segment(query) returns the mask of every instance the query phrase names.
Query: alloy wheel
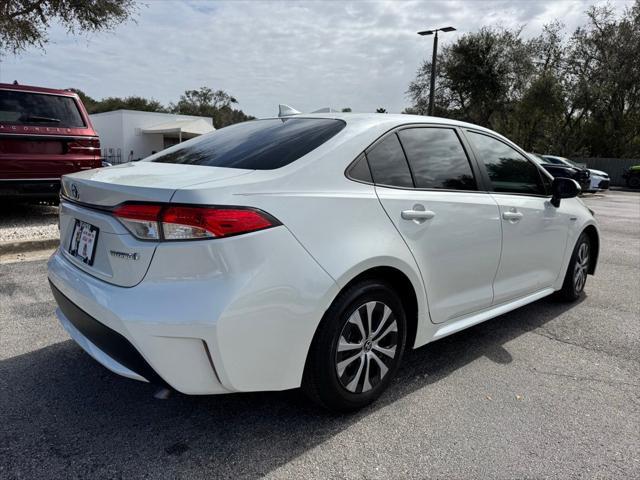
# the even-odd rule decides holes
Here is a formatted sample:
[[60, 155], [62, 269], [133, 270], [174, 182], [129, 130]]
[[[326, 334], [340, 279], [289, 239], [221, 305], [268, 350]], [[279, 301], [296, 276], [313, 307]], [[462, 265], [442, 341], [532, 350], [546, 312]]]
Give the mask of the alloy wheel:
[[340, 383], [346, 390], [352, 393], [366, 393], [377, 386], [387, 374], [396, 358], [398, 349], [398, 325], [396, 317], [390, 307], [380, 301], [370, 301], [355, 309], [343, 327], [338, 339], [335, 361], [335, 370]]
[[581, 292], [585, 285], [587, 277], [589, 264], [589, 247], [588, 243], [584, 242], [579, 245], [576, 259], [573, 278], [574, 288], [577, 293]]

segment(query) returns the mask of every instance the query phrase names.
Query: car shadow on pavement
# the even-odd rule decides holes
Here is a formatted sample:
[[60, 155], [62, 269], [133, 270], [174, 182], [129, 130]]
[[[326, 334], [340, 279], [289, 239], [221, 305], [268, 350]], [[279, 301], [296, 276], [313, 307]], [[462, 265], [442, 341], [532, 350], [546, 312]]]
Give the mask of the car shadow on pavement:
[[482, 357], [501, 364], [512, 362], [507, 343], [525, 333], [540, 328], [574, 306], [545, 299], [414, 351], [408, 351], [396, 380], [378, 402], [362, 411], [349, 415], [338, 415], [325, 412], [308, 403], [299, 391], [191, 397], [175, 393], [167, 400], [154, 400], [152, 386], [118, 377], [94, 362], [70, 340], [22, 355], [0, 361], [0, 471], [5, 478], [25, 477], [30, 478], [170, 478], [206, 475], [227, 478], [258, 478], [276, 469], [379, 410], [390, 407], [404, 396], [442, 380], [453, 372]]

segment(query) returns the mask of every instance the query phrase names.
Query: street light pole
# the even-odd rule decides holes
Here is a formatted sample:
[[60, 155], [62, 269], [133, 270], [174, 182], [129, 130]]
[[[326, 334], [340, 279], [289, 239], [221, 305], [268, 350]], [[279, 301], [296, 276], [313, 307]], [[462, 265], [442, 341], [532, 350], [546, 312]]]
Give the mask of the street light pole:
[[431, 72], [430, 85], [429, 101], [428, 110], [428, 115], [433, 117], [434, 111], [435, 82], [436, 77], [437, 61], [438, 32], [436, 29], [434, 37]]
[[419, 35], [423, 36], [435, 34], [434, 38], [430, 84], [429, 100], [428, 111], [428, 115], [432, 117], [434, 111], [435, 84], [437, 65], [437, 58], [438, 36], [438, 31], [448, 32], [457, 30], [453, 27], [450, 26], [437, 29], [418, 32]]

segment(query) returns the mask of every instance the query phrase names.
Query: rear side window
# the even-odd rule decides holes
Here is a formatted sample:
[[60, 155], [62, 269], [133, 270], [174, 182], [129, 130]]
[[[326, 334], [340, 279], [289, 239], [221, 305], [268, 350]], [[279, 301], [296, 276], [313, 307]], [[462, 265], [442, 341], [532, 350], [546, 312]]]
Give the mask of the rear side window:
[[158, 162], [258, 170], [268, 170], [280, 168], [293, 162], [312, 151], [330, 139], [345, 127], [345, 122], [335, 119], [283, 118], [248, 121], [230, 126], [159, 153], [149, 158], [150, 161]]
[[508, 145], [491, 137], [468, 130], [468, 136], [476, 151], [480, 160], [485, 166], [495, 192], [500, 192], [539, 195], [546, 195], [546, 189], [542, 182], [541, 174], [536, 166], [529, 160]]
[[394, 133], [388, 135], [366, 152], [373, 179], [376, 184], [382, 185], [413, 188], [413, 183], [410, 171], [402, 148], [396, 134]]
[[6, 90], [0, 90], [0, 122], [28, 126], [43, 126], [73, 128], [82, 128], [86, 127], [85, 123], [74, 98], [65, 96]]
[[467, 190], [476, 190], [476, 182], [467, 156], [457, 135], [454, 130], [442, 128], [412, 128], [399, 131], [398, 135], [403, 146], [414, 177], [416, 188]]
[[365, 155], [361, 154], [354, 162], [350, 168], [348, 172], [348, 176], [353, 179], [363, 182], [369, 183], [373, 182], [373, 181]]

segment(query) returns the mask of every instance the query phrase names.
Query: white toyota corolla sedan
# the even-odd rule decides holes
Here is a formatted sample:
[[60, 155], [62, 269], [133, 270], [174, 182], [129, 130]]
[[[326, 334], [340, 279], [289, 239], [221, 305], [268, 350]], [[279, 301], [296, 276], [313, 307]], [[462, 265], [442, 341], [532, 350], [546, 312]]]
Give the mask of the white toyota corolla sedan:
[[343, 411], [357, 409], [375, 400], [391, 382], [406, 348], [416, 348], [552, 294], [574, 301], [582, 294], [587, 276], [595, 272], [600, 237], [593, 214], [576, 196], [580, 187], [571, 179], [553, 178], [535, 165], [519, 147], [493, 131], [470, 124], [438, 118], [405, 115], [325, 113], [262, 119], [233, 125], [164, 150], [139, 162], [63, 176], [60, 209], [60, 247], [49, 260], [49, 281], [58, 306], [57, 316], [72, 338], [96, 360], [117, 374], [175, 389], [188, 395], [302, 388], [326, 408]]

